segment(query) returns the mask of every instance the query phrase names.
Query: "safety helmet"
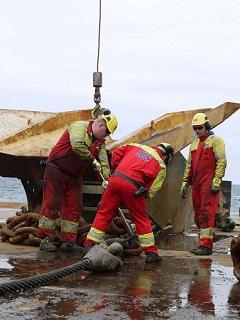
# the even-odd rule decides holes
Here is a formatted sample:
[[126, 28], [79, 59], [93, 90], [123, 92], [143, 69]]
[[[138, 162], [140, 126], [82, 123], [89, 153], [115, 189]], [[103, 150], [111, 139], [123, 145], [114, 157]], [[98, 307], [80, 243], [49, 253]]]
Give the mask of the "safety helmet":
[[202, 113], [198, 113], [194, 115], [192, 119], [192, 126], [204, 125], [207, 131], [211, 130], [211, 124], [208, 119], [206, 115], [207, 114]]
[[107, 114], [105, 114], [101, 115], [101, 118], [105, 120], [107, 127], [110, 133], [113, 134], [116, 129], [117, 129], [118, 123], [116, 116], [115, 116], [111, 113]]
[[167, 165], [168, 162], [173, 160], [174, 156], [174, 149], [170, 144], [162, 142], [158, 147], [167, 157], [166, 158], [164, 161]]
[[192, 119], [192, 126], [199, 125], [203, 125], [207, 122], [209, 122], [208, 118], [207, 118], [206, 114], [202, 113], [198, 113], [194, 115]]

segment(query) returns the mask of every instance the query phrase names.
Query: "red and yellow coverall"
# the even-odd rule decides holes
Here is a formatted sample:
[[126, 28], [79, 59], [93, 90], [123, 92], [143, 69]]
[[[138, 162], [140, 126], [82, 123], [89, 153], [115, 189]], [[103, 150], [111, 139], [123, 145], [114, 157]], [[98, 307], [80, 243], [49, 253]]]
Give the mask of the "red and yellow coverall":
[[184, 175], [183, 180], [192, 186], [192, 196], [194, 212], [195, 216], [194, 216], [196, 224], [200, 230], [199, 246], [206, 247], [212, 249], [213, 243], [213, 230], [219, 199], [219, 193], [215, 194], [211, 192], [211, 185], [214, 180], [220, 183], [225, 173], [226, 164], [227, 164], [225, 152], [225, 145], [222, 139], [212, 134], [194, 140], [191, 145]]
[[107, 178], [110, 174], [110, 170], [105, 145], [105, 140], [99, 140], [95, 139], [92, 133], [92, 122], [76, 121], [66, 129], [50, 153], [44, 175], [45, 183], [43, 194], [43, 199], [41, 211], [41, 216], [37, 232], [38, 237], [42, 238], [48, 236], [52, 239], [56, 237], [55, 226], [55, 220], [61, 215], [61, 242], [75, 242], [78, 229], [78, 224], [82, 209], [82, 175], [95, 157], [101, 163], [103, 176]]
[[[144, 195], [137, 197], [134, 193], [138, 187], [120, 176], [114, 174], [110, 177], [108, 185], [103, 195], [100, 207], [95, 217], [92, 227], [89, 232], [84, 245], [91, 243], [97, 243], [101, 242], [109, 224], [110, 224], [116, 213], [118, 207], [123, 203], [126, 205], [136, 226], [136, 230], [141, 246], [145, 252], [150, 252], [157, 253], [157, 247], [156, 247], [151, 225], [147, 212], [147, 201]], [[120, 147], [113, 152], [111, 163], [112, 168], [132, 179], [136, 182], [147, 188], [149, 197], [152, 198], [162, 186], [166, 173], [166, 167], [163, 160], [160, 156], [161, 152], [156, 146], [152, 148], [144, 145], [134, 144], [128, 144]]]

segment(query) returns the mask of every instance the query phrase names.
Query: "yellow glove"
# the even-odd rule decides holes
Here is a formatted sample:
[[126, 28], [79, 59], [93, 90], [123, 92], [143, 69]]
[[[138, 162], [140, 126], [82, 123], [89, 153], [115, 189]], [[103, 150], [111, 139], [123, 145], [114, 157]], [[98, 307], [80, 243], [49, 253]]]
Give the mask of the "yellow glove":
[[215, 177], [212, 182], [211, 188], [211, 192], [214, 194], [218, 193], [220, 191], [221, 187], [221, 179], [217, 177]]
[[95, 159], [94, 158], [93, 164], [94, 170], [98, 172], [101, 172], [101, 164]]
[[181, 189], [181, 197], [182, 199], [186, 199], [187, 194], [189, 185], [187, 181], [186, 183], [185, 180], [182, 184]]

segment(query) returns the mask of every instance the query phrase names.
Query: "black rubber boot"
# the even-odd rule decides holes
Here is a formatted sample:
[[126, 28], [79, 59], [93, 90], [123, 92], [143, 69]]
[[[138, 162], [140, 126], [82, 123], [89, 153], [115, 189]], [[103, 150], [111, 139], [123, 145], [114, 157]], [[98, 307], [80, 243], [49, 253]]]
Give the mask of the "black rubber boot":
[[145, 253], [146, 255], [146, 262], [149, 263], [156, 262], [160, 262], [162, 259], [159, 255], [151, 252], [147, 252]]
[[92, 243], [88, 244], [85, 248], [84, 246], [83, 251], [84, 255], [88, 253], [90, 250], [92, 248], [96, 245]]
[[63, 242], [60, 247], [60, 250], [66, 252], [71, 252], [76, 251], [74, 252], [79, 251], [83, 251], [83, 248], [79, 246], [75, 243], [69, 242]]
[[200, 246], [196, 248], [190, 250], [190, 252], [196, 255], [210, 255], [212, 254], [212, 250], [211, 249], [207, 247]]
[[46, 251], [49, 252], [53, 252], [57, 251], [57, 247], [54, 245], [53, 240], [48, 237], [46, 237], [42, 239], [40, 243], [40, 250]]

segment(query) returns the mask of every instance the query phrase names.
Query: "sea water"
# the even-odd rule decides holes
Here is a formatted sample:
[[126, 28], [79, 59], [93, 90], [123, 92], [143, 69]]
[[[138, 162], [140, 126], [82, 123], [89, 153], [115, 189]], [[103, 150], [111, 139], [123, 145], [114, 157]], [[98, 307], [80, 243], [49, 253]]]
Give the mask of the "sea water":
[[231, 200], [231, 209], [230, 211], [231, 215], [235, 215], [239, 216], [240, 212], [239, 213], [240, 203], [240, 185], [232, 185]]
[[6, 178], [0, 177], [0, 202], [14, 202], [27, 203], [27, 200], [24, 188], [20, 180], [15, 178]]
[[[27, 200], [26, 195], [24, 189], [20, 180], [15, 178], [6, 178], [0, 177], [0, 202], [14, 202], [27, 203]], [[230, 213], [234, 216], [238, 216], [239, 214], [240, 202], [240, 185], [234, 185], [233, 183], [232, 187], [231, 198], [231, 208]]]

